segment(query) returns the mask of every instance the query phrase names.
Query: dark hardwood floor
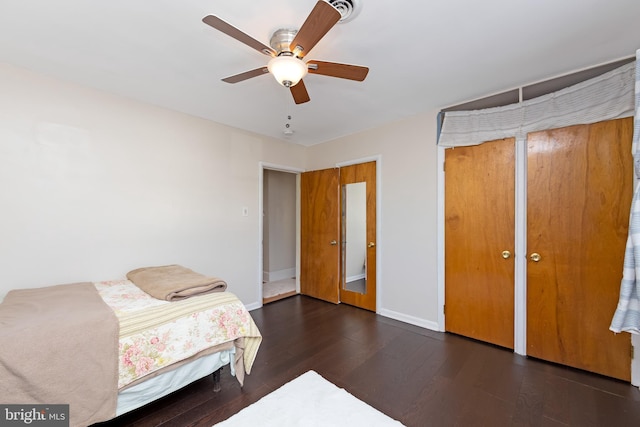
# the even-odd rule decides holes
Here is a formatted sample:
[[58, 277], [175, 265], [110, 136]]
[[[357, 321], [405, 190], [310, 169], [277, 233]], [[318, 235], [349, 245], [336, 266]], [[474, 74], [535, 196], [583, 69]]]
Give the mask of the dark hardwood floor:
[[246, 377], [243, 390], [225, 368], [222, 374], [222, 392], [212, 392], [212, 379], [208, 377], [147, 406], [99, 426], [210, 426], [229, 417], [307, 370], [314, 370], [330, 381], [372, 406], [409, 426], [640, 426], [640, 391], [627, 383], [517, 355], [510, 351], [457, 336], [426, 330], [345, 305], [335, 305], [303, 296], [293, 296], [250, 312], [263, 335], [263, 341], [251, 374]]

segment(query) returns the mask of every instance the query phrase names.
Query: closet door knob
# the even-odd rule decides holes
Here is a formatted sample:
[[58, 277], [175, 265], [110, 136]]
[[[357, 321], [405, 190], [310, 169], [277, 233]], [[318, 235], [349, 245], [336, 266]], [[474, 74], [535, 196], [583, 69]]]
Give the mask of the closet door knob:
[[330, 243], [330, 245], [337, 245], [337, 241], [336, 240], [332, 240]]
[[541, 259], [541, 258], [540, 254], [536, 253], [532, 253], [530, 256], [531, 261], [535, 262], [539, 262]]
[[511, 257], [511, 252], [507, 250], [506, 250], [502, 252], [502, 257], [505, 259], [507, 259]]
[[375, 247], [375, 243], [373, 242], [369, 242], [367, 246], [369, 247], [367, 248], [370, 248]]

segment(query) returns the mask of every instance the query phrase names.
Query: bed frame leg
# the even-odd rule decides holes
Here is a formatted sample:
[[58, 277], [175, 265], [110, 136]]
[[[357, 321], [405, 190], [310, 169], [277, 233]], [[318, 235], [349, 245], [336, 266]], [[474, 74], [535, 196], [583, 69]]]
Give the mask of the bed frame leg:
[[213, 391], [217, 393], [217, 392], [221, 391], [221, 374], [222, 368], [219, 368], [219, 369], [213, 372], [212, 375], [214, 384], [213, 387]]

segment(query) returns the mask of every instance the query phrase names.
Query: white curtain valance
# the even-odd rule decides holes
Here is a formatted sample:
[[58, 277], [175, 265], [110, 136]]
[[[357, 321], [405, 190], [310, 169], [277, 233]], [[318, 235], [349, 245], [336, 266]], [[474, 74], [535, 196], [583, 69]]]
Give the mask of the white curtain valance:
[[633, 116], [635, 100], [635, 76], [636, 62], [634, 61], [599, 76], [555, 92], [516, 104], [479, 110], [446, 112], [438, 144], [445, 147], [467, 146], [480, 144], [487, 141], [510, 137], [523, 138], [526, 134], [531, 132]]

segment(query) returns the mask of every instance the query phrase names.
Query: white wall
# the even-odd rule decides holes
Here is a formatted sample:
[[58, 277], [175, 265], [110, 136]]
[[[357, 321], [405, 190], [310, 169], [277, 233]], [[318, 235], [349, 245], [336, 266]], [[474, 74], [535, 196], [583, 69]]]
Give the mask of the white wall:
[[[260, 161], [303, 167], [305, 156], [304, 148], [156, 107], [55, 80], [0, 62], [0, 300], [11, 289], [43, 286], [68, 282], [115, 279], [136, 267], [179, 263], [202, 273], [223, 277], [246, 305], [259, 304], [259, 205]], [[248, 207], [249, 216], [242, 216], [242, 208]]]
[[377, 284], [379, 313], [394, 318], [438, 330], [437, 239], [437, 172], [436, 121], [437, 110], [425, 114], [326, 143], [310, 147], [308, 155], [308, 169], [319, 169], [332, 167], [336, 164], [379, 155], [381, 159], [381, 225], [378, 231], [377, 252], [381, 251]]
[[[129, 270], [140, 266], [179, 263], [203, 273], [222, 276], [247, 306], [259, 306], [259, 284], [263, 275], [259, 265], [259, 209], [260, 162], [311, 170], [374, 155], [381, 155], [382, 226], [378, 233], [380, 314], [437, 329], [436, 169], [435, 118], [437, 111], [327, 143], [306, 148], [49, 78], [5, 64], [0, 64], [0, 229], [0, 299], [12, 288], [36, 287], [78, 281], [106, 280], [121, 277]], [[247, 207], [250, 215], [242, 217], [242, 207]]]
[[263, 242], [264, 278], [268, 281], [287, 279], [295, 276], [296, 268], [296, 174], [265, 169], [264, 176], [263, 210], [264, 214], [263, 221], [264, 238]]

